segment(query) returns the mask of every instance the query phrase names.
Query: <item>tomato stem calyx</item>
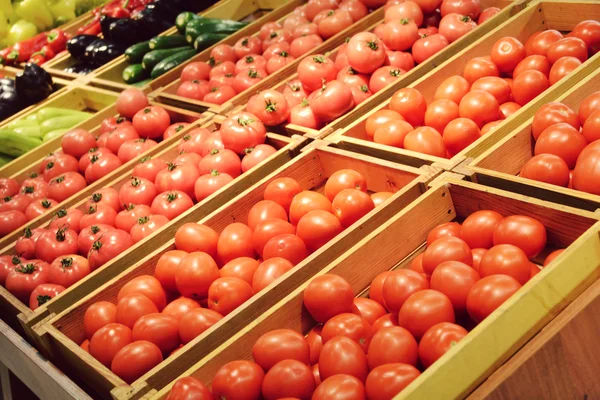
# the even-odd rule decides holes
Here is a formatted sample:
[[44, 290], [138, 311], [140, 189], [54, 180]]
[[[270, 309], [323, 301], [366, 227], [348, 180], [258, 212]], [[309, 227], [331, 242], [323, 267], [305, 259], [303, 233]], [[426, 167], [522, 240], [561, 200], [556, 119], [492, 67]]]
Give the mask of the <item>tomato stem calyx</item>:
[[255, 149], [251, 147], [252, 148], [248, 148], [244, 149], [244, 154], [248, 155], [249, 154]]
[[102, 194], [100, 193], [94, 193], [92, 196], [92, 201], [95, 202], [100, 202], [102, 199]]
[[139, 218], [137, 222], [138, 224], [143, 225], [141, 224], [145, 224], [149, 221], [149, 217], [148, 216], [144, 216], [144, 217]]
[[36, 270], [36, 265], [34, 264], [25, 264], [27, 265], [20, 264], [20, 266], [16, 267], [15, 270], [20, 273], [27, 274], [33, 274]]
[[217, 176], [220, 175], [219, 171], [215, 169], [211, 169], [210, 173], [212, 177], [213, 176]]
[[94, 234], [98, 233], [100, 230], [100, 228], [98, 226], [94, 225], [90, 227], [91, 232]]
[[66, 216], [67, 214], [67, 213], [66, 209], [62, 208], [55, 213], [55, 214], [58, 218], [62, 218]]
[[45, 208], [49, 208], [51, 207], [51, 203], [46, 199], [44, 199], [43, 201], [42, 199], [41, 205]]
[[266, 100], [265, 101], [265, 109], [267, 113], [277, 112], [278, 108], [277, 109], [277, 104], [272, 102], [272, 100], [268, 99]]
[[23, 188], [22, 192], [26, 194], [29, 194], [34, 193], [34, 187], [32, 186], [27, 186]]
[[49, 169], [53, 168], [54, 164], [54, 162], [49, 162], [48, 164], [47, 162], [46, 169], [47, 170], [51, 170]]
[[379, 46], [377, 42], [373, 40], [374, 41], [369, 41], [368, 40], [367, 45], [371, 50], [376, 51], [379, 49]]
[[45, 304], [47, 302], [52, 299], [50, 296], [46, 295], [38, 295], [37, 298], [38, 306]]
[[64, 272], [65, 269], [72, 267], [73, 262], [73, 258], [71, 257], [66, 257], [61, 260], [61, 266]]
[[167, 194], [167, 200], [169, 203], [175, 201], [178, 197], [177, 193], [176, 193], [171, 192]]
[[23, 237], [26, 238], [30, 238], [32, 237], [32, 233], [29, 227], [26, 227], [23, 232]]

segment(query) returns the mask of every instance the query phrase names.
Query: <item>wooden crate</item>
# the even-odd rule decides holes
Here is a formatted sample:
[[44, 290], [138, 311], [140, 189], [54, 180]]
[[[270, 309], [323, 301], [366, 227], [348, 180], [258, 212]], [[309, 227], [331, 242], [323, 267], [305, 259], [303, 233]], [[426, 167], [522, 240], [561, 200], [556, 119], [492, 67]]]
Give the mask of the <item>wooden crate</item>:
[[600, 327], [600, 280], [597, 280], [509, 360], [495, 372], [466, 399], [471, 400], [500, 400], [510, 398], [522, 398], [544, 400], [586, 398], [595, 399], [600, 397], [600, 383], [597, 378], [597, 373], [600, 369], [600, 349], [597, 339], [597, 334]]
[[[106, 70], [108, 67], [113, 66], [120, 62], [122, 66], [118, 74], [119, 82], [123, 83], [121, 77], [121, 73], [127, 65], [124, 56], [120, 56], [89, 74], [83, 75], [66, 72], [65, 69], [75, 65], [79, 62], [68, 53], [59, 57], [57, 57], [44, 64], [44, 68], [54, 76], [72, 80], [77, 80], [83, 83], [89, 83], [96, 74]], [[199, 15], [209, 18], [227, 18], [240, 19], [247, 15], [246, 10], [246, 5], [250, 4], [254, 4], [254, 0], [222, 0], [209, 8], [199, 13]], [[101, 83], [93, 86], [121, 91], [129, 85], [111, 85], [107, 87]], [[177, 33], [175, 26], [161, 33], [160, 36], [169, 36]], [[270, 4], [281, 0], [267, 0], [262, 2]], [[85, 22], [86, 23], [93, 18], [91, 14]], [[84, 23], [80, 23], [75, 30], [80, 26], [84, 25]]]
[[[116, 302], [118, 292], [125, 283], [137, 276], [153, 273], [156, 262], [163, 253], [175, 248], [173, 238], [159, 247], [147, 248], [144, 258], [113, 279], [47, 322], [37, 326], [36, 330], [51, 359], [67, 373], [72, 373], [92, 386], [95, 396], [106, 397], [110, 394], [117, 399], [138, 398], [149, 390], [162, 388], [196, 362], [220, 345], [242, 327], [250, 324], [271, 306], [336, 258], [368, 233], [382, 224], [391, 216], [417, 198], [425, 189], [425, 184], [439, 172], [429, 167], [418, 169], [398, 165], [332, 148], [317, 142], [305, 148], [302, 154], [260, 181], [205, 218], [195, 220], [220, 232], [233, 221], [246, 223], [249, 210], [257, 202], [263, 199], [264, 189], [269, 182], [278, 177], [291, 177], [297, 180], [303, 188], [322, 190], [327, 177], [339, 169], [351, 167], [364, 175], [371, 191], [392, 191], [397, 192], [386, 205], [374, 210], [303, 261], [279, 279], [267, 290], [262, 291], [137, 381], [129, 386], [78, 346], [84, 339], [82, 325], [84, 313], [91, 304], [100, 300]], [[174, 229], [162, 237], [172, 238]]]
[[[520, 214], [535, 217], [547, 227], [549, 247], [546, 251], [559, 247], [568, 249], [464, 338], [401, 393], [396, 399], [450, 399], [461, 398], [497, 367], [550, 320], [600, 274], [600, 215], [525, 197], [464, 181], [462, 176], [447, 172], [432, 181], [429, 190], [416, 201], [399, 212], [315, 275], [322, 275], [328, 273], [340, 275], [351, 284], [357, 296], [366, 296], [371, 280], [381, 272], [404, 267], [425, 248], [428, 232], [439, 224], [455, 220], [461, 220], [479, 209], [492, 209], [506, 216]], [[184, 376], [193, 376], [208, 385], [219, 368], [228, 362], [238, 359], [252, 359], [252, 346], [261, 335], [274, 329], [293, 329], [305, 334], [316, 324], [303, 307], [303, 292], [309, 282], [305, 282], [275, 306], [238, 332], [207, 356], [185, 372]], [[153, 399], [165, 399], [175, 381], [154, 395]]]
[[[600, 195], [593, 194], [536, 181], [517, 176], [524, 164], [532, 158], [535, 142], [531, 132], [533, 118], [530, 118], [519, 127], [511, 132], [491, 147], [482, 152], [476, 159], [467, 159], [464, 164], [457, 167], [454, 171], [467, 175], [472, 181], [510, 191], [582, 209], [593, 211], [600, 208]], [[594, 70], [592, 74], [553, 99], [568, 106], [577, 112], [580, 104], [584, 98], [598, 90], [600, 86], [600, 72]]]
[[[52, 218], [55, 211], [61, 208], [69, 208], [81, 200], [86, 198], [116, 178], [128, 173], [142, 157], [150, 156], [179, 141], [187, 132], [211, 119], [214, 114], [208, 113], [200, 114], [163, 105], [159, 105], [168, 111], [173, 122], [182, 122], [195, 123], [167, 140], [162, 142], [131, 160], [102, 178], [88, 185], [76, 194], [60, 203], [53, 209], [28, 222], [27, 224], [0, 238], [0, 249], [14, 242], [22, 234], [24, 227], [36, 228], [49, 222]], [[6, 165], [5, 168], [12, 167], [8, 170], [0, 169], [0, 176], [13, 178], [20, 182], [30, 177], [30, 173], [39, 173], [39, 165], [47, 155], [61, 149], [61, 136], [47, 142], [23, 156]], [[118, 115], [114, 102], [115, 97], [111, 92], [111, 96], [107, 97], [107, 101], [112, 101], [112, 104], [101, 110], [92, 117], [77, 126], [86, 129], [95, 134], [99, 132], [101, 123], [106, 118]], [[38, 157], [30, 163], [32, 153]], [[91, 88], [91, 93], [95, 93], [95, 89]], [[158, 105], [151, 101], [150, 105]], [[14, 168], [19, 168], [15, 173]], [[88, 89], [84, 88], [84, 94]], [[26, 160], [21, 159], [26, 156]]]
[[[509, 19], [523, 9], [529, 0], [484, 0], [481, 8], [494, 7], [504, 8], [503, 10], [485, 23], [478, 27], [468, 34], [457, 40], [421, 64], [416, 66], [397, 80], [369, 98], [346, 114], [331, 122], [319, 130], [304, 127], [293, 124], [287, 124], [276, 129], [295, 134], [303, 134], [311, 138], [323, 139], [338, 129], [348, 126], [352, 122], [383, 102], [387, 102], [394, 92], [401, 88], [405, 87], [427, 74], [454, 54], [472, 44], [481, 36]], [[275, 85], [258, 85], [253, 88], [247, 96], [238, 96], [230, 101], [231, 105], [223, 106], [221, 110], [217, 109], [209, 109], [213, 112], [227, 115], [244, 110], [250, 97], [258, 91], [268, 88], [283, 91], [287, 84], [297, 78], [296, 70], [300, 60], [294, 64], [293, 75], [288, 76], [287, 79], [277, 81]], [[173, 95], [176, 91], [180, 82], [178, 80], [162, 90]], [[362, 29], [371, 31], [377, 26], [383, 23], [383, 13], [382, 17]], [[337, 55], [338, 45], [328, 55], [333, 58]], [[309, 54], [327, 53], [323, 51], [313, 51]]]
[[[222, 115], [227, 115], [245, 105], [256, 92], [280, 86], [294, 75], [299, 64], [306, 55], [320, 53], [326, 53], [337, 48], [349, 37], [356, 33], [372, 27], [375, 23], [383, 19], [384, 11], [381, 7], [324, 42], [310, 52], [298, 58], [278, 71], [268, 76], [253, 86], [221, 105], [217, 105], [210, 103], [186, 98], [175, 95], [181, 82], [179, 77], [185, 64], [171, 71], [164, 75], [166, 86], [149, 94], [157, 101], [199, 111], [206, 110]], [[304, 3], [303, 0], [289, 3], [278, 11], [283, 11], [273, 16], [272, 20], [282, 20], [290, 14], [297, 5]], [[234, 44], [236, 40], [243, 36], [258, 34], [261, 25], [256, 27], [242, 35], [225, 39], [219, 43]], [[278, 131], [291, 135], [296, 134], [306, 134], [305, 128], [294, 126], [289, 126], [282, 130], [278, 127]], [[195, 57], [192, 61], [206, 61], [210, 57], [210, 48]]]
[[[378, 110], [387, 109], [389, 105], [389, 99], [375, 107], [348, 114], [344, 127], [325, 138], [341, 148], [347, 149], [413, 166], [430, 165], [434, 164], [443, 169], [450, 170], [469, 157], [475, 157], [515, 129], [532, 116], [540, 106], [552, 100], [585, 77], [600, 67], [600, 54], [597, 54], [572, 73], [523, 107], [489, 133], [450, 159], [441, 158], [390, 146], [375, 143], [367, 138], [364, 127], [366, 119]], [[527, 5], [525, 9], [450, 58], [436, 69], [408, 86], [420, 90], [428, 103], [432, 103], [437, 87], [447, 78], [454, 75], [460, 75], [468, 61], [475, 57], [489, 55], [493, 44], [502, 37], [509, 36], [516, 37], [524, 43], [535, 32], [547, 29], [557, 29], [561, 31], [569, 31], [579, 22], [586, 19], [600, 19], [600, 4], [593, 0], [538, 0]], [[388, 97], [395, 91], [391, 90]]]
[[[4, 287], [0, 287], [0, 310], [11, 319], [12, 325], [36, 342], [37, 337], [32, 334], [32, 327], [50, 314], [58, 314], [95, 289], [117, 275], [130, 265], [164, 243], [165, 237], [172, 238], [179, 226], [186, 222], [197, 221], [209, 214], [292, 158], [299, 152], [299, 148], [307, 141], [304, 137], [289, 138], [269, 133], [267, 143], [280, 150], [264, 163], [239, 177], [215, 193], [171, 221], [152, 235], [137, 243], [126, 251], [66, 290], [59, 296], [44, 304], [34, 311], [14, 297]], [[94, 187], [95, 190], [104, 187], [112, 187], [118, 191], [121, 186], [129, 182], [132, 169], [137, 162], [131, 162], [117, 174], [110, 174], [111, 180], [105, 181], [103, 185]], [[179, 153], [178, 148], [179, 140], [170, 140], [168, 145], [153, 153], [153, 157], [157, 157], [171, 162]], [[76, 201], [72, 202], [71, 208], [78, 208], [84, 211], [83, 206], [93, 191], [88, 190], [85, 196], [78, 196]], [[14, 242], [1, 250], [0, 254], [15, 254]], [[215, 130], [220, 126], [213, 121], [200, 125], [211, 130]], [[49, 217], [41, 226], [45, 227], [51, 222]], [[198, 123], [191, 126], [198, 127]]]

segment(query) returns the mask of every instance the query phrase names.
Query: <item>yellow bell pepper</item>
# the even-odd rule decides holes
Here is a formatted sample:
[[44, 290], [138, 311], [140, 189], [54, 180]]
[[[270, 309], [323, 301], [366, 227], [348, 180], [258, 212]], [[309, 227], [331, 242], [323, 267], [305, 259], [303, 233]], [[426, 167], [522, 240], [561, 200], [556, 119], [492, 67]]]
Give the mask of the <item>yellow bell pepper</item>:
[[19, 17], [23, 19], [31, 22], [36, 26], [39, 31], [43, 31], [52, 28], [54, 24], [54, 19], [50, 9], [46, 3], [42, 0], [22, 0], [13, 4], [14, 10]]

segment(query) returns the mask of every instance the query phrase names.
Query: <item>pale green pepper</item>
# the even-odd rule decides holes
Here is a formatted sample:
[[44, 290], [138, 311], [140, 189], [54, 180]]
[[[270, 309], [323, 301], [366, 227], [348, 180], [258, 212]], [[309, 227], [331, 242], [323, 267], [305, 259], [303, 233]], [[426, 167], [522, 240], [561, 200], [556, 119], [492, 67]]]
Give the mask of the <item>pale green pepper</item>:
[[5, 44], [9, 45], [13, 45], [17, 43], [34, 37], [38, 32], [36, 26], [32, 23], [23, 19], [16, 21], [11, 27], [10, 30], [4, 39]]
[[42, 0], [22, 0], [13, 4], [15, 11], [18, 16], [31, 22], [41, 31], [52, 28], [54, 24], [54, 19], [51, 11], [47, 4]]
[[76, 0], [47, 0], [51, 11], [53, 16], [55, 20], [55, 25], [59, 26], [76, 18], [75, 11], [75, 6]]
[[13, 23], [17, 19], [12, 5], [11, 0], [0, 0], [0, 9], [4, 14], [4, 15], [9, 22], [9, 23]]
[[0, 8], [0, 39], [3, 39], [8, 34], [9, 30], [8, 22], [6, 16], [2, 10]]

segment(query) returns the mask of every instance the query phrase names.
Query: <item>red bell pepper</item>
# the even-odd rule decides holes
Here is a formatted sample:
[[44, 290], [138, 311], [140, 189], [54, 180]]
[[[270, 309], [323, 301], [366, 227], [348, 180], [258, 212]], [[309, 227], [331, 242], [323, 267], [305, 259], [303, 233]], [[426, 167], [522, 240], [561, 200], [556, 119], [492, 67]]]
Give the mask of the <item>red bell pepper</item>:
[[8, 59], [8, 56], [12, 50], [12, 45], [1, 50], [0, 51], [0, 63], [3, 65], [7, 65], [12, 64], [12, 60]]
[[33, 38], [33, 52], [35, 52], [39, 51], [48, 43], [48, 39], [46, 33], [47, 32], [44, 32], [37, 35]]
[[67, 40], [65, 33], [60, 29], [54, 29], [47, 33], [47, 45], [56, 53], [57, 53], [65, 49]]
[[42, 65], [47, 61], [48, 61], [44, 55], [40, 52], [33, 54], [29, 61], [30, 62], [38, 65]]
[[140, 7], [143, 7], [151, 2], [153, 0], [129, 0], [128, 5], [126, 6], [130, 11], [136, 9]]
[[120, 1], [115, 3], [111, 3], [103, 7], [102, 14], [115, 18], [130, 18], [130, 13], [127, 8], [130, 0], [126, 0], [123, 2]]
[[86, 26], [86, 29], [81, 32], [81, 34], [90, 35], [96, 35], [96, 36], [100, 34], [102, 30], [101, 31], [101, 26], [100, 21], [96, 21], [91, 24]]
[[11, 52], [7, 55], [7, 59], [11, 60], [16, 63], [20, 63], [28, 61], [32, 55], [36, 50], [34, 50], [34, 45], [36, 37], [30, 39], [19, 42], [14, 45]]
[[47, 45], [43, 47], [42, 48], [39, 53], [42, 53], [47, 60], [53, 59], [56, 55], [56, 52], [48, 45]]

